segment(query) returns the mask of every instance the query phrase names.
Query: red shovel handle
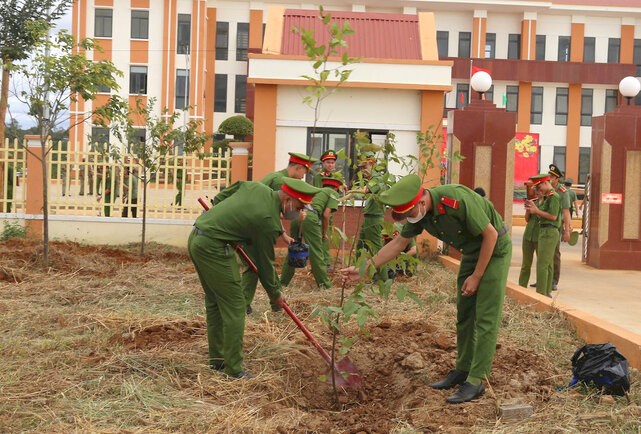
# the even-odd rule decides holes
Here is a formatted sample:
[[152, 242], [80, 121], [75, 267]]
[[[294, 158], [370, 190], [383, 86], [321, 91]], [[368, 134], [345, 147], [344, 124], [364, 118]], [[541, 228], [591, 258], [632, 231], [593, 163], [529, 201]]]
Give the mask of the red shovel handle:
[[[287, 303], [283, 300], [279, 300], [279, 304], [292, 319], [298, 327], [303, 333], [307, 338], [314, 346], [329, 365], [331, 366], [331, 357], [327, 352], [316, 340], [309, 331], [291, 309]], [[335, 368], [337, 372], [338, 370]]]

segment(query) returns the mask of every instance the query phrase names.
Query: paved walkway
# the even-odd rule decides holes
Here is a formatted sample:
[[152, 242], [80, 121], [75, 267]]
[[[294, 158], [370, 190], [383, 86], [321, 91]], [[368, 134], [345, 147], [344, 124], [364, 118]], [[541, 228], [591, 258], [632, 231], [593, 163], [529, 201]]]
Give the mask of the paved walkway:
[[[553, 297], [560, 302], [614, 324], [641, 336], [641, 271], [611, 270], [602, 270], [591, 267], [581, 262], [580, 241], [573, 247], [563, 242], [561, 246], [562, 262], [561, 273], [558, 291], [553, 292]], [[524, 227], [515, 226], [512, 231], [513, 241], [513, 253], [508, 280], [517, 283], [522, 260], [522, 250], [521, 245]], [[535, 258], [529, 283], [534, 283], [536, 279], [536, 260]]]

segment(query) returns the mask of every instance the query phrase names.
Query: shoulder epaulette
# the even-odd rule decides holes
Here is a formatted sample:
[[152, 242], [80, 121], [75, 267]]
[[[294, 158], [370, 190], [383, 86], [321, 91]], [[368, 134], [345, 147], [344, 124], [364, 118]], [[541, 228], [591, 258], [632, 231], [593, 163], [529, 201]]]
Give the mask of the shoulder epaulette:
[[441, 196], [441, 203], [449, 207], [454, 209], [458, 209], [459, 205], [459, 203], [457, 200], [447, 197], [443, 196], [442, 198]]
[[547, 195], [547, 197], [550, 197], [554, 195], [555, 194], [554, 190], [550, 190]]
[[564, 186], [560, 186], [559, 191], [563, 192], [567, 192], [567, 190]]

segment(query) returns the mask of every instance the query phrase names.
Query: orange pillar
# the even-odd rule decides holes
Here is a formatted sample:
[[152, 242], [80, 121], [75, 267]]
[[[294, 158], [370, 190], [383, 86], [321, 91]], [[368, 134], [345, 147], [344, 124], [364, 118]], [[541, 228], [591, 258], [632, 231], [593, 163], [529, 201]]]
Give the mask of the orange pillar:
[[566, 139], [566, 170], [565, 176], [575, 180], [578, 179], [578, 167], [579, 153], [580, 131], [581, 109], [581, 99], [582, 91], [581, 84], [570, 84], [568, 95], [568, 117]]
[[620, 63], [625, 64], [633, 64], [634, 40], [635, 25], [621, 25], [621, 35], [620, 58]]
[[471, 58], [485, 58], [486, 29], [487, 19], [484, 11], [475, 11], [475, 15], [473, 19], [472, 45], [471, 54]]
[[530, 122], [531, 118], [532, 82], [519, 82], [518, 108], [517, 109], [518, 114], [517, 121], [517, 132], [529, 132], [531, 126]]
[[232, 148], [231, 169], [231, 173], [230, 180], [232, 184], [238, 181], [244, 181], [248, 180], [248, 171], [249, 149], [252, 143], [246, 142], [232, 142], [228, 144]]
[[[253, 165], [252, 180], [259, 180], [269, 173], [275, 170], [276, 130], [277, 85], [256, 84], [255, 89], [255, 111], [261, 115], [256, 117], [254, 126]], [[442, 95], [439, 103], [442, 108]]]
[[27, 163], [28, 176], [26, 176], [26, 227], [28, 236], [37, 239], [42, 238], [43, 232], [43, 175], [41, 159], [43, 158], [42, 145], [41, 147], [40, 136], [34, 135], [25, 135], [29, 152], [27, 154]]

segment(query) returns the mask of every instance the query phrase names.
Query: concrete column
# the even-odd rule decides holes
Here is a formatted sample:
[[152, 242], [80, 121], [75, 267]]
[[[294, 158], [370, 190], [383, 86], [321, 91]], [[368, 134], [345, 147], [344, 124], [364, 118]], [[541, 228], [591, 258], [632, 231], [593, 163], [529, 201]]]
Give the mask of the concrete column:
[[29, 237], [38, 239], [42, 238], [43, 230], [43, 178], [42, 163], [43, 153], [39, 135], [25, 135], [28, 150], [27, 156], [26, 197], [26, 225], [27, 233]]
[[248, 171], [249, 149], [251, 147], [251, 143], [247, 142], [232, 142], [228, 144], [232, 148], [231, 169], [231, 183], [234, 183], [238, 181], [244, 181], [248, 180]]

